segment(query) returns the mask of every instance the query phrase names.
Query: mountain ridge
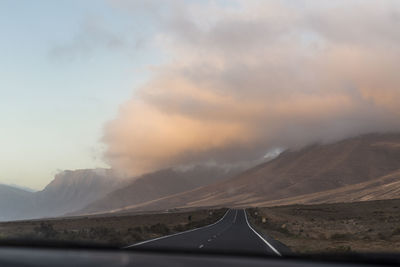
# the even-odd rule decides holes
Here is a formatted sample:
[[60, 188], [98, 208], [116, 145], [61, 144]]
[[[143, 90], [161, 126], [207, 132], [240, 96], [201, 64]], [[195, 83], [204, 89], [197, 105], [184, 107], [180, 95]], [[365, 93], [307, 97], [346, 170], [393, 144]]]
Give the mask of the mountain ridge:
[[396, 133], [364, 135], [326, 144], [316, 144], [293, 150], [286, 150], [274, 159], [246, 170], [238, 169], [227, 170], [217, 166], [212, 167], [198, 166], [187, 169], [166, 169], [145, 174], [140, 177], [122, 178], [112, 169], [89, 169], [61, 172], [42, 190], [34, 193], [6, 186], [0, 186], [0, 220], [11, 219], [25, 219], [71, 215], [83, 215], [113, 212], [147, 211], [166, 210], [176, 208], [267, 206], [300, 203], [350, 202], [356, 200], [369, 200], [400, 197], [400, 160], [400, 134]]
[[67, 170], [57, 174], [54, 178], [43, 190], [35, 192], [30, 192], [14, 187], [2, 187], [4, 192], [0, 192], [0, 220], [10, 220], [31, 219], [61, 216], [68, 212], [81, 208], [100, 197], [122, 185], [122, 180], [113, 171], [106, 169], [82, 169], [73, 171]]
[[17, 219], [19, 211], [28, 211], [31, 207], [29, 203], [33, 193], [13, 186], [8, 185], [0, 184], [0, 220], [10, 220]]
[[83, 209], [76, 212], [77, 213], [100, 213], [109, 210], [114, 210], [124, 206], [133, 205], [147, 202], [156, 199], [183, 192], [189, 191], [217, 181], [226, 179], [237, 173], [237, 170], [226, 170], [221, 168], [202, 166], [196, 166], [187, 170], [165, 169], [143, 175], [125, 186], [107, 195], [103, 198], [90, 204]]
[[400, 134], [393, 133], [389, 134], [371, 134], [356, 137], [329, 144], [321, 144], [311, 145], [299, 150], [290, 150], [283, 152], [280, 156], [269, 162], [261, 164], [234, 177], [228, 181], [214, 184], [197, 189], [168, 198], [164, 198], [159, 201], [155, 200], [148, 204], [136, 206], [133, 210], [156, 210], [169, 209], [174, 207], [185, 208], [190, 207], [251, 205], [251, 203], [265, 203], [269, 201], [316, 193], [370, 181], [400, 170]]

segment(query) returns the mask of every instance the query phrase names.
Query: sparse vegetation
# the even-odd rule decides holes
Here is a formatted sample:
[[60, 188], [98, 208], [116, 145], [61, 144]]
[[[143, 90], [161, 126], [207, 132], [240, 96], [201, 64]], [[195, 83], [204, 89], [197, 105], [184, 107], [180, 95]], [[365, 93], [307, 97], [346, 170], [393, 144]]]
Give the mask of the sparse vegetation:
[[335, 234], [331, 235], [330, 239], [333, 240], [344, 240], [348, 239], [347, 240], [351, 238], [351, 235], [347, 233], [333, 233]]
[[293, 251], [297, 253], [318, 253], [322, 252], [333, 253], [362, 252], [400, 252], [400, 214], [397, 209], [400, 205], [400, 199], [395, 200], [388, 200], [348, 203], [309, 205], [296, 205], [265, 208], [253, 208], [248, 210], [249, 218], [252, 223], [261, 231], [271, 236], [285, 244]]
[[[29, 239], [66, 241], [92, 243], [98, 243], [116, 246], [124, 246], [148, 239], [183, 231], [203, 226], [214, 222], [223, 216], [227, 209], [220, 209], [211, 211], [207, 210], [202, 210], [187, 212], [179, 212], [160, 214], [132, 215], [100, 217], [86, 217], [63, 219], [23, 221], [0, 223], [0, 239]], [[189, 216], [192, 219], [188, 220]]]
[[398, 235], [400, 235], [400, 227], [397, 227], [393, 232], [392, 234], [393, 236]]
[[39, 226], [34, 228], [35, 233], [39, 236], [37, 237], [48, 239], [54, 239], [57, 234], [57, 233], [54, 229], [52, 224], [49, 222], [41, 222]]

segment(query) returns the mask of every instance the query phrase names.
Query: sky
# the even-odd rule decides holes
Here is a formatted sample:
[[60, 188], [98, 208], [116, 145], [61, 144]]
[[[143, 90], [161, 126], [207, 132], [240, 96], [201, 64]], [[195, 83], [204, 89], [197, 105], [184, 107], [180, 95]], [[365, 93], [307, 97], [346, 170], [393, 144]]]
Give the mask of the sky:
[[102, 158], [103, 145], [100, 141], [104, 122], [112, 118], [117, 112], [119, 104], [131, 96], [135, 87], [144, 82], [149, 74], [148, 67], [162, 61], [162, 55], [149, 46], [140, 45], [152, 33], [152, 25], [144, 18], [131, 16], [111, 3], [99, 0], [91, 1], [0, 1], [0, 31], [2, 35], [0, 46], [0, 120], [1, 124], [0, 139], [0, 183], [23, 185], [39, 190], [48, 183], [59, 170], [85, 168], [108, 167]]
[[97, 0], [75, 1], [0, 1], [0, 30], [2, 37], [0, 44], [0, 126], [0, 182], [42, 189], [59, 170], [85, 168], [111, 167], [131, 176], [167, 167], [209, 163], [229, 166], [254, 162], [278, 148], [293, 149], [317, 142], [330, 142], [360, 134], [400, 130], [400, 79], [398, 72], [400, 57], [400, 3], [396, 1], [307, 1], [251, 1], [198, 1], [194, 0], [160, 1]]

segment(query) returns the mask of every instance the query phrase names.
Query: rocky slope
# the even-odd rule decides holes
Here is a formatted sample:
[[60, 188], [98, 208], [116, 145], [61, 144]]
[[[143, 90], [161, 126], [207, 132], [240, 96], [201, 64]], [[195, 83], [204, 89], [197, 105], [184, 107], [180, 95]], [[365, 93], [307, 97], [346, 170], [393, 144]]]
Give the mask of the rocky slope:
[[[176, 207], [221, 206], [237, 206], [263, 204], [278, 200], [342, 188], [348, 188], [353, 185], [367, 183], [367, 185], [357, 185], [361, 188], [365, 186], [380, 186], [374, 189], [370, 188], [367, 190], [375, 190], [373, 199], [378, 197], [380, 191], [386, 188], [386, 183], [392, 183], [398, 181], [395, 171], [400, 171], [400, 134], [371, 134], [353, 138], [330, 144], [317, 144], [295, 151], [286, 151], [274, 160], [260, 165], [244, 172], [229, 180], [173, 196], [147, 202], [143, 204], [129, 207], [133, 210], [155, 210]], [[392, 178], [381, 178], [393, 174]], [[335, 201], [333, 196], [330, 201]]]
[[92, 203], [85, 208], [74, 214], [81, 214], [100, 213], [116, 211], [124, 207], [128, 207], [169, 196], [197, 188], [229, 178], [236, 174], [239, 170], [227, 170], [218, 167], [202, 166], [196, 166], [186, 170], [167, 169], [147, 174], [146, 174], [134, 180], [122, 188], [110, 193], [104, 197]]

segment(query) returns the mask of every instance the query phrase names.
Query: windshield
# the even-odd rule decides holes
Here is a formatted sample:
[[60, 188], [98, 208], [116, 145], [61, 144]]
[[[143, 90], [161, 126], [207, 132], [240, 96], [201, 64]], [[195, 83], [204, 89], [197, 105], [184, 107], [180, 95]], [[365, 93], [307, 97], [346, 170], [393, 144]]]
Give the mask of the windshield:
[[90, 1], [4, 1], [0, 2], [0, 122], [0, 244], [79, 244], [108, 246], [128, 250], [199, 251], [269, 255], [279, 257], [287, 255], [370, 253], [398, 253], [400, 249], [400, 33], [400, 1], [323, 1], [285, 1], [222, 0], [142, 1], [114, 0]]

